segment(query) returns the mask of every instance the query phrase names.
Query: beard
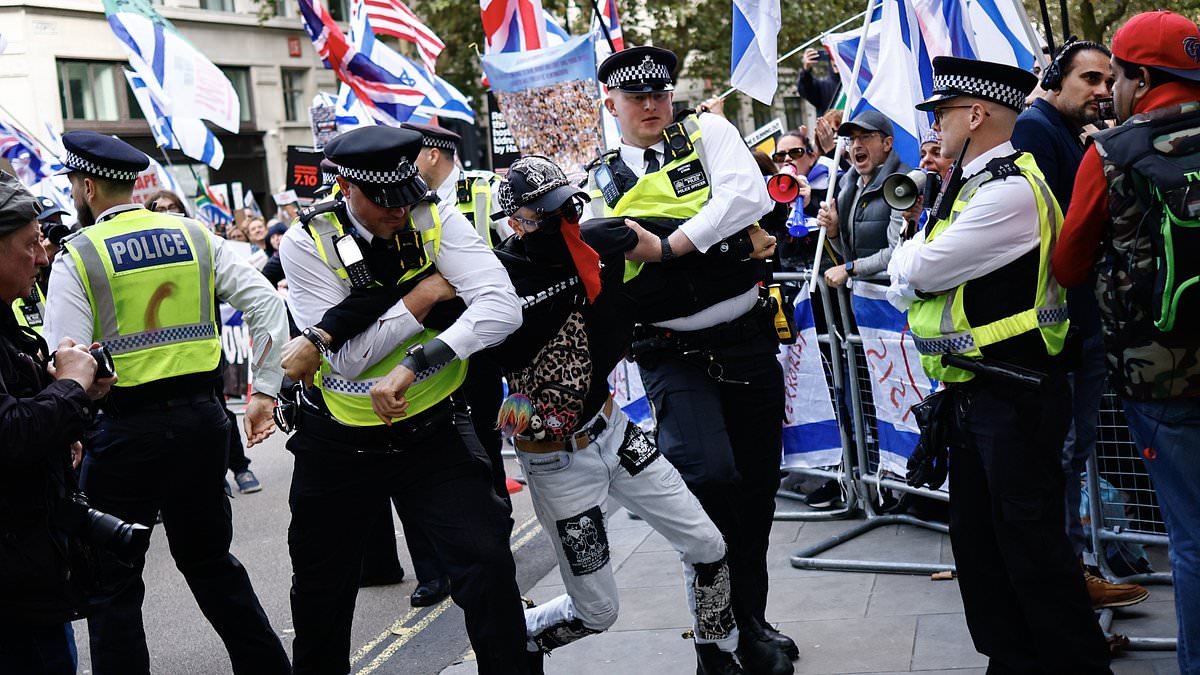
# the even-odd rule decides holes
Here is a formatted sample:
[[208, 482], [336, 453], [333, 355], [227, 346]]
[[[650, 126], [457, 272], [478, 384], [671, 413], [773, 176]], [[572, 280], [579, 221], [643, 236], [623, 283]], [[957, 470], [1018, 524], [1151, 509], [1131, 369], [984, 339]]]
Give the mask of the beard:
[[1099, 106], [1095, 104], [1095, 99], [1089, 99], [1068, 111], [1067, 116], [1070, 118], [1080, 127], [1090, 124], [1098, 124], [1101, 120], [1099, 114]]
[[87, 227], [95, 224], [95, 214], [87, 203], [77, 199], [75, 205], [77, 213], [77, 217], [80, 227]]

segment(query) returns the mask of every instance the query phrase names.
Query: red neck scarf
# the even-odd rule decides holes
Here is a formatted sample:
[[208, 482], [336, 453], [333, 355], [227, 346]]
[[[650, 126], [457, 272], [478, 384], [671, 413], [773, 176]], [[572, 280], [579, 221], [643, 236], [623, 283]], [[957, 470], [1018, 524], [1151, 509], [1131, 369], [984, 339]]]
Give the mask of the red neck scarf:
[[598, 253], [581, 239], [579, 222], [563, 219], [560, 229], [565, 243], [578, 274], [584, 286], [589, 302], [594, 302], [601, 290], [600, 267], [600, 259]]

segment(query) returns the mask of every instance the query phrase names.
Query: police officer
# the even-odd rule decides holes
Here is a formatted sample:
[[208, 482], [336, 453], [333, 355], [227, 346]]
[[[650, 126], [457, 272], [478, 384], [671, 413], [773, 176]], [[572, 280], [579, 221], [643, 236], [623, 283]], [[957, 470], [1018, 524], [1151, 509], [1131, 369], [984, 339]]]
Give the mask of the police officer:
[[[890, 269], [896, 290], [913, 299], [908, 320], [926, 374], [945, 383], [951, 400], [950, 489], [950, 533], [968, 625], [977, 650], [990, 658], [989, 672], [1109, 673], [1109, 652], [1094, 616], [1078, 563], [1064, 531], [1064, 483], [1059, 458], [1070, 415], [1069, 391], [1059, 359], [1068, 327], [1065, 293], [1051, 276], [1049, 260], [1063, 215], [1032, 155], [1016, 152], [1010, 140], [1019, 110], [1036, 83], [1035, 75], [1007, 65], [950, 57], [936, 57], [933, 96], [916, 107], [933, 113], [943, 156], [959, 159], [924, 232], [895, 250]], [[982, 369], [1000, 363], [1022, 368], [1044, 381], [1040, 388]], [[965, 358], [963, 369], [944, 362], [943, 354]]]
[[[260, 275], [192, 220], [153, 212], [130, 202], [135, 179], [148, 165], [148, 157], [119, 139], [85, 130], [63, 134], [64, 158], [82, 231], [64, 241], [64, 251], [53, 263], [45, 335], [56, 344], [63, 338], [103, 343], [112, 353], [119, 380], [106, 401], [82, 470], [81, 484], [95, 508], [151, 527], [159, 510], [174, 559], [203, 612], [227, 646], [234, 673], [289, 673], [288, 658], [256, 597], [244, 567], [229, 551], [233, 531], [229, 504], [223, 488], [230, 424], [215, 394], [221, 350], [217, 329], [216, 303], [219, 298], [246, 312], [255, 350], [255, 388], [244, 417], [249, 446], [262, 441], [273, 432], [272, 412], [282, 375], [277, 363], [286, 334], [283, 303]], [[149, 662], [140, 608], [146, 591], [141, 578], [143, 555], [130, 568], [104, 558], [103, 584], [88, 622], [94, 673], [149, 673]]]
[[[792, 673], [795, 643], [766, 626], [767, 569], [766, 557], [778, 486], [784, 399], [783, 376], [776, 357], [779, 344], [758, 288], [766, 266], [749, 255], [768, 256], [775, 242], [754, 223], [773, 207], [756, 163], [734, 126], [714, 114], [687, 115], [672, 124], [674, 53], [654, 47], [636, 47], [613, 54], [600, 65], [597, 76], [609, 89], [604, 105], [615, 116], [622, 131], [620, 148], [594, 161], [588, 171], [591, 215], [638, 218], [627, 221], [640, 240], [629, 254], [628, 287], [638, 302], [633, 351], [656, 414], [658, 448], [676, 467], [728, 542], [735, 614], [740, 633], [740, 657], [748, 673]], [[746, 230], [753, 227], [752, 249], [735, 251], [728, 238]]]
[[[370, 127], [347, 132], [326, 145], [323, 153], [339, 167], [339, 198], [323, 203], [301, 218], [305, 226], [290, 228], [281, 245], [281, 257], [289, 282], [289, 307], [304, 336], [326, 354], [313, 386], [300, 397], [297, 431], [287, 445], [295, 455], [289, 539], [293, 568], [292, 607], [296, 637], [293, 650], [296, 673], [347, 673], [352, 617], [364, 541], [382, 498], [391, 497], [404, 517], [426, 532], [450, 580], [453, 598], [462, 608], [481, 674], [527, 672], [523, 613], [509, 546], [510, 510], [491, 488], [490, 467], [475, 437], [464, 405], [452, 397], [466, 376], [466, 356], [501, 341], [520, 324], [520, 303], [499, 261], [452, 204], [435, 204], [414, 163], [421, 148], [421, 134], [400, 128]], [[403, 285], [407, 294], [369, 328], [329, 351], [329, 334], [314, 327], [355, 289]], [[422, 325], [434, 304], [456, 295], [466, 303], [465, 312], [442, 332]]]
[[493, 245], [508, 236], [504, 217], [497, 200], [497, 190], [503, 179], [493, 172], [481, 170], [467, 170], [460, 167], [455, 159], [463, 139], [459, 134], [434, 124], [416, 123], [403, 123], [401, 127], [422, 133], [423, 148], [416, 161], [417, 167], [426, 183], [435, 191], [440, 201], [455, 204], [485, 241]]

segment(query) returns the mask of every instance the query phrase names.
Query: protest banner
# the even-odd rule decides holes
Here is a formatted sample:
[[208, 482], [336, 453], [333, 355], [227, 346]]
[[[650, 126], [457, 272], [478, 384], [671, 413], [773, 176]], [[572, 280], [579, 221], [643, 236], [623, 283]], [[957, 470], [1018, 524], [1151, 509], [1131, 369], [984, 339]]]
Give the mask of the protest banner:
[[491, 164], [491, 171], [501, 174], [505, 173], [512, 162], [520, 156], [520, 151], [513, 137], [495, 96], [492, 91], [487, 91], [487, 97], [489, 116], [489, 133]]
[[325, 156], [320, 151], [308, 146], [287, 146], [287, 182], [285, 191], [293, 191], [302, 204], [306, 204], [316, 199], [318, 190], [321, 186], [320, 160]]
[[807, 281], [796, 298], [795, 315], [797, 338], [794, 344], [781, 346], [779, 360], [784, 373], [785, 387], [785, 408], [782, 467], [822, 467], [839, 465], [842, 457], [842, 442], [830, 394], [830, 390], [817, 338], [809, 285]]

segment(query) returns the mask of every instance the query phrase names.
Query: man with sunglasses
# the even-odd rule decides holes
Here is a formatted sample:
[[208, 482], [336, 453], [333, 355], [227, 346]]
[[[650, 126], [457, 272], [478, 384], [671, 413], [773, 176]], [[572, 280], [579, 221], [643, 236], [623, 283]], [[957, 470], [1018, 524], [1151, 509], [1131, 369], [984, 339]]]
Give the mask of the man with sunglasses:
[[[509, 546], [510, 510], [492, 489], [490, 466], [475, 437], [465, 405], [455, 395], [465, 377], [467, 356], [502, 340], [520, 324], [520, 305], [510, 282], [492, 252], [453, 204], [435, 204], [414, 163], [423, 143], [419, 132], [376, 126], [350, 131], [325, 145], [324, 155], [338, 167], [338, 196], [308, 211], [284, 237], [279, 253], [289, 281], [289, 308], [304, 336], [325, 355], [313, 386], [301, 392], [296, 403], [296, 433], [287, 443], [294, 456], [289, 547], [293, 564], [292, 611], [296, 635], [293, 651], [295, 673], [348, 673], [352, 619], [365, 536], [390, 496], [405, 517], [425, 531], [450, 580], [454, 601], [462, 607], [480, 673], [524, 675], [527, 671], [524, 620]], [[401, 298], [359, 332], [314, 329], [331, 308], [344, 305], [354, 289], [398, 289]], [[460, 316], [435, 330], [431, 310], [439, 301], [458, 296], [466, 305]], [[376, 398], [388, 400], [384, 411]]]
[[883, 181], [895, 172], [908, 172], [911, 168], [901, 161], [893, 146], [894, 134], [892, 122], [880, 112], [867, 110], [838, 127], [838, 134], [848, 139], [846, 152], [851, 164], [851, 169], [840, 177], [835, 198], [821, 206], [817, 218], [837, 252], [843, 256], [845, 263], [825, 270], [824, 277], [829, 286], [840, 287], [852, 276], [876, 274], [885, 270], [904, 225], [902, 214], [893, 211], [883, 198]]
[[[950, 534], [967, 623], [977, 650], [989, 658], [989, 672], [1109, 673], [1109, 652], [1094, 615], [1078, 563], [1064, 529], [1064, 481], [1059, 457], [1070, 416], [1070, 395], [1060, 358], [1068, 327], [1066, 295], [1051, 275], [1050, 261], [1063, 214], [1032, 155], [1015, 151], [1010, 140], [1017, 117], [1037, 80], [1033, 74], [1008, 65], [945, 56], [934, 58], [934, 96], [916, 107], [934, 114], [943, 157], [958, 157], [927, 226], [895, 251], [889, 270], [895, 286], [888, 292], [910, 299], [908, 323], [925, 372], [946, 386], [949, 429]], [[995, 364], [1026, 372], [1026, 381], [996, 374]]]

